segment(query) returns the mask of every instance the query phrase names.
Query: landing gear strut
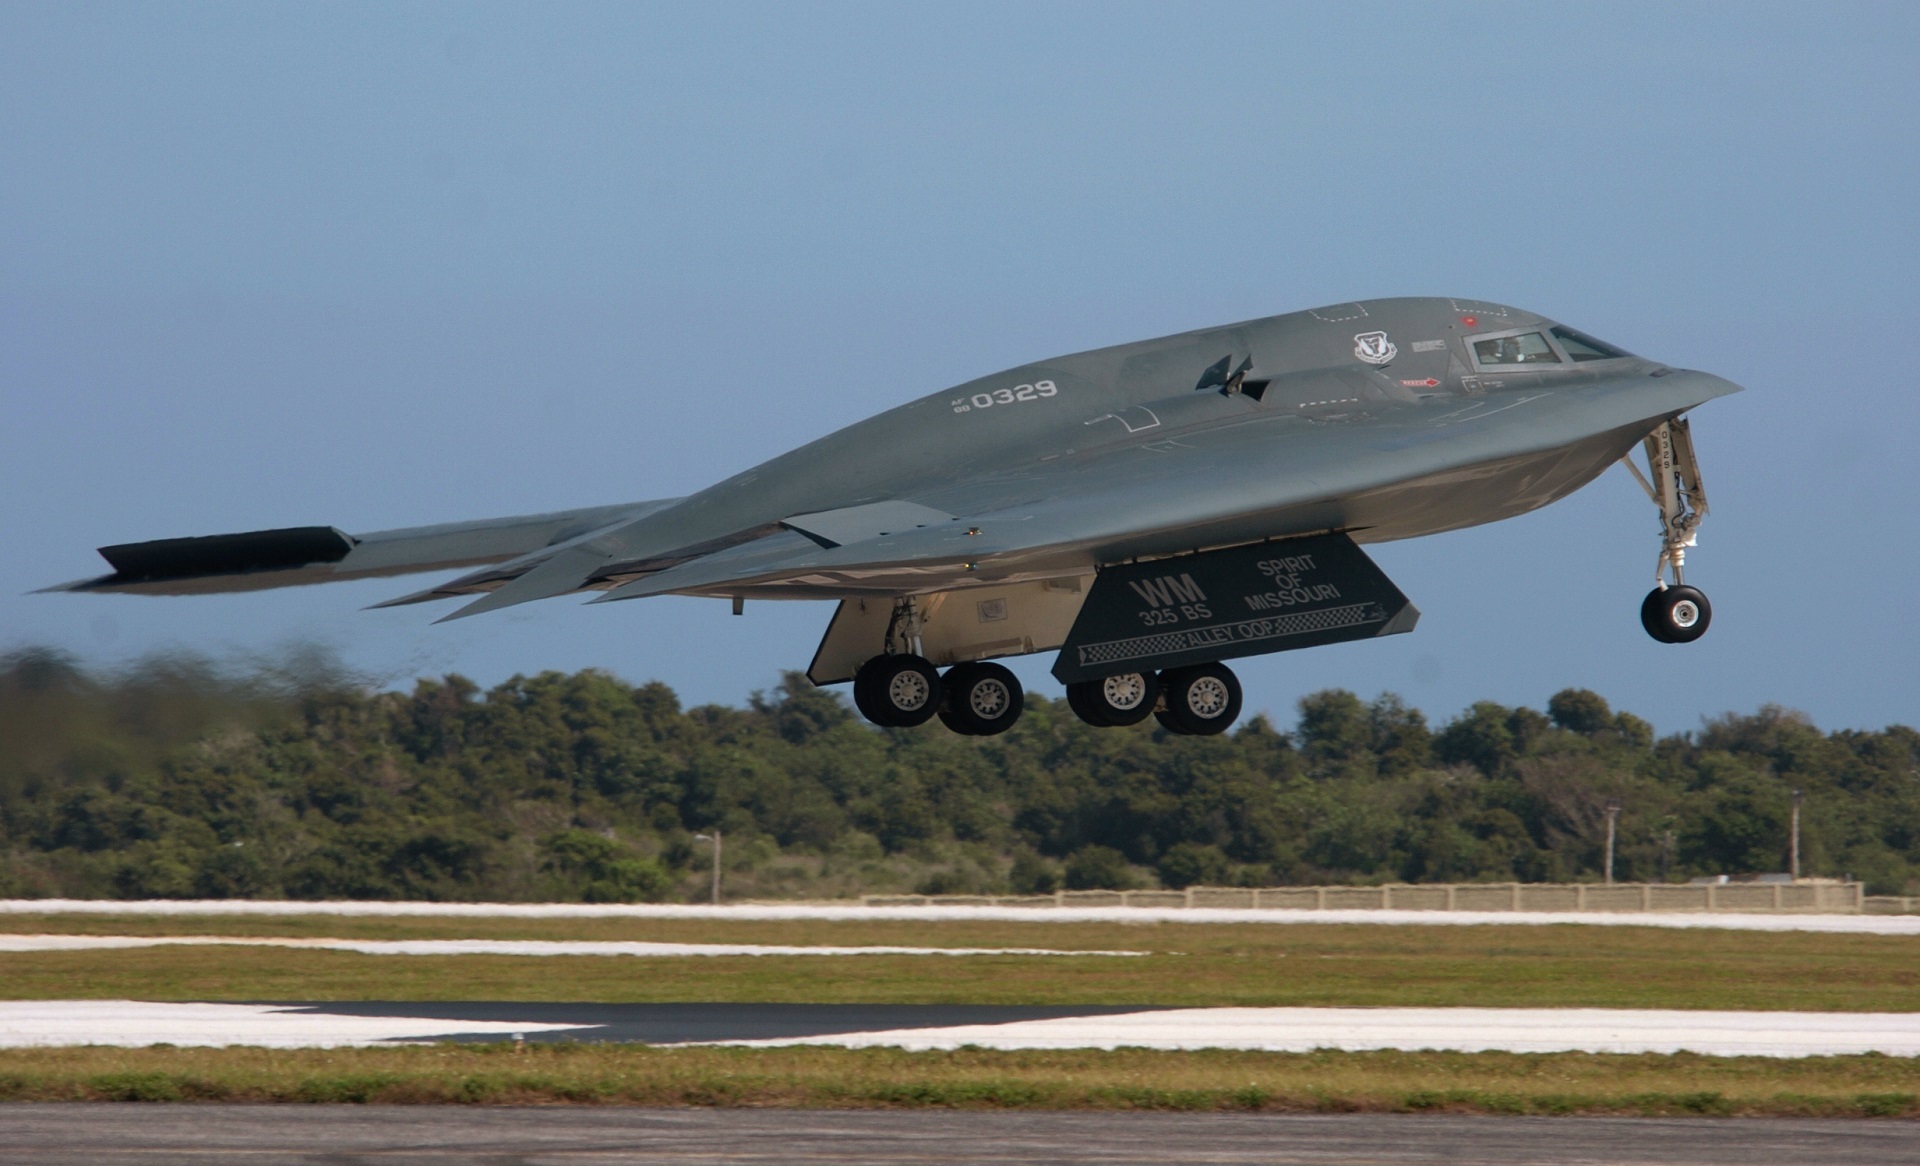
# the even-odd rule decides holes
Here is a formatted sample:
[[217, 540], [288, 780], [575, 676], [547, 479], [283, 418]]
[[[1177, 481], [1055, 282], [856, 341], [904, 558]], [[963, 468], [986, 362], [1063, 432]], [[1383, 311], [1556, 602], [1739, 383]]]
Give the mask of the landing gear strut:
[[1702, 591], [1684, 584], [1685, 549], [1697, 545], [1697, 529], [1709, 510], [1687, 420], [1676, 419], [1662, 424], [1645, 438], [1644, 447], [1652, 478], [1642, 473], [1629, 454], [1623, 461], [1659, 509], [1661, 517], [1661, 549], [1656, 565], [1656, 587], [1641, 604], [1641, 623], [1651, 638], [1664, 643], [1688, 643], [1704, 635], [1711, 621], [1711, 607]]
[[964, 735], [987, 736], [1005, 732], [1015, 724], [1024, 710], [1024, 693], [1018, 678], [1001, 664], [979, 661], [956, 664], [942, 677], [924, 654], [921, 610], [916, 596], [896, 599], [883, 644], [884, 653], [867, 660], [855, 674], [853, 692], [855, 704], [869, 721], [885, 727], [915, 727], [937, 716], [950, 730]]
[[924, 723], [941, 710], [943, 694], [940, 676], [922, 654], [921, 617], [915, 596], [896, 600], [884, 641], [884, 653], [867, 660], [855, 674], [853, 693], [856, 706], [869, 721], [885, 727], [913, 727]]

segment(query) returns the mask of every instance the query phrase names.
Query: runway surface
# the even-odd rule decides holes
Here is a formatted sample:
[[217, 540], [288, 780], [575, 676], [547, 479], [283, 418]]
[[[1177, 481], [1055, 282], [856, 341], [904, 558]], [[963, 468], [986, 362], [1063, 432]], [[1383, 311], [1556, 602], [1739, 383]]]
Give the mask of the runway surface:
[[1072, 950], [1037, 948], [961, 948], [918, 946], [851, 946], [649, 942], [641, 941], [565, 941], [472, 939], [357, 940], [351, 939], [200, 936], [109, 936], [58, 934], [0, 934], [0, 953], [131, 949], [161, 946], [253, 946], [342, 951], [373, 955], [621, 956], [651, 958], [702, 956], [845, 956], [880, 955], [993, 956], [1144, 956], [1152, 953], [1132, 950]]
[[1007, 1050], [1135, 1047], [1300, 1052], [1318, 1049], [1637, 1053], [1695, 1052], [1708, 1055], [1787, 1057], [1850, 1054], [1920, 1055], [1920, 1013], [1723, 1012], [1602, 1009], [1350, 1008], [1156, 1008], [1145, 1006], [1085, 1006], [519, 1003], [510, 1002], [172, 1003], [121, 1001], [0, 1001], [0, 1047], [172, 1044], [186, 1046], [338, 1047], [417, 1042], [502, 1040], [777, 1045], [806, 1044], [927, 1050], [973, 1046]]
[[1920, 1166], [1920, 1126], [1904, 1121], [1452, 1117], [1448, 1116], [796, 1111], [450, 1107], [14, 1104], [0, 1107], [0, 1141], [7, 1163], [23, 1166], [183, 1166], [188, 1163], [477, 1163], [492, 1166], [596, 1164], [926, 1164], [999, 1163], [1013, 1166], [1169, 1163], [1330, 1165], [1472, 1163], [1500, 1166], [1660, 1164], [1675, 1166]]
[[867, 907], [850, 904], [752, 904], [733, 906], [646, 904], [510, 904], [406, 902], [223, 900], [0, 900], [0, 914], [74, 914], [175, 916], [262, 916], [584, 918], [863, 921], [940, 921], [1184, 923], [1349, 924], [1405, 926], [1570, 925], [1920, 936], [1920, 915], [1900, 916], [1697, 913], [1512, 912], [1104, 907]]
[[1920, 1014], [1737, 1012], [1602, 1009], [1400, 1008], [1185, 1008], [1096, 1017], [1068, 1017], [997, 1024], [897, 1030], [742, 1043], [828, 1044], [855, 1047], [894, 1046], [912, 1050], [953, 1049], [970, 1046], [1009, 1050], [1138, 1047], [1173, 1050], [1206, 1048], [1282, 1052], [1394, 1050], [1632, 1053], [1695, 1053], [1724, 1056], [1794, 1057], [1877, 1052], [1897, 1056], [1920, 1056]]
[[99, 1045], [138, 1047], [159, 1043], [184, 1046], [343, 1047], [430, 1041], [479, 1042], [523, 1038], [529, 1041], [633, 1042], [663, 1044], [820, 1039], [842, 1034], [850, 1040], [889, 1029], [946, 1029], [1080, 1017], [1139, 1015], [1149, 1009], [1129, 1006], [868, 1005], [856, 1004], [632, 1004], [479, 1002], [163, 1003], [128, 1001], [0, 1001], [0, 1048]]

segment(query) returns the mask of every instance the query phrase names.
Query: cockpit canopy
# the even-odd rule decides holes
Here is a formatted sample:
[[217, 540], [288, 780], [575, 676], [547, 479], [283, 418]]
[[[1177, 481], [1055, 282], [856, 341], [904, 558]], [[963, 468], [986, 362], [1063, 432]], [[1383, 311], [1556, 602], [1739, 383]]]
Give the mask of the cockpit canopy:
[[1553, 325], [1546, 329], [1517, 332], [1470, 340], [1470, 344], [1476, 363], [1483, 367], [1535, 366], [1564, 364], [1569, 361], [1577, 363], [1628, 357], [1625, 351], [1563, 325]]
[[1554, 325], [1550, 331], [1562, 350], [1575, 362], [1579, 362], [1628, 357], [1630, 353], [1563, 325]]

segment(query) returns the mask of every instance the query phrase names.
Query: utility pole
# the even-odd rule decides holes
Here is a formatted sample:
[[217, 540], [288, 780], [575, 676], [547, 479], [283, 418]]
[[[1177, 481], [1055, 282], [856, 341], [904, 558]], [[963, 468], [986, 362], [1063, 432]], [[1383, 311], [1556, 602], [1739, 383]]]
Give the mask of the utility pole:
[[1607, 815], [1607, 830], [1605, 852], [1605, 882], [1611, 885], [1614, 881], [1614, 864], [1617, 818], [1622, 806], [1617, 802], [1609, 801], [1605, 807]]
[[715, 829], [712, 834], [695, 834], [694, 839], [708, 841], [712, 844], [713, 857], [712, 866], [711, 901], [713, 905], [719, 905], [721, 900], [722, 835], [720, 830]]
[[1790, 878], [1796, 883], [1800, 877], [1800, 818], [1803, 793], [1801, 789], [1796, 788], [1791, 791], [1792, 803], [1790, 825]]

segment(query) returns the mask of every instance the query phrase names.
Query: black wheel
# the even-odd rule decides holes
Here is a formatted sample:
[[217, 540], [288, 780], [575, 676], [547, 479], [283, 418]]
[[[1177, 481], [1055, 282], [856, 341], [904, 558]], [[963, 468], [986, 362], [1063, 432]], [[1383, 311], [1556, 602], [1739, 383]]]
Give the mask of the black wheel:
[[857, 709], [869, 722], [877, 724], [884, 723], [871, 697], [873, 687], [872, 674], [888, 657], [877, 656], [868, 660], [857, 670], [853, 684], [853, 699]]
[[1003, 665], [985, 662], [955, 664], [942, 679], [943, 698], [939, 712], [942, 722], [953, 731], [964, 735], [985, 736], [1003, 733], [1012, 727], [1024, 710], [1024, 692], [1016, 676]]
[[1154, 710], [1161, 689], [1156, 674], [1133, 672], [1070, 684], [1067, 689], [1068, 702], [1073, 711], [1086, 723], [1101, 727], [1133, 725], [1143, 720]]
[[1154, 715], [1169, 732], [1187, 735], [1211, 735], [1223, 732], [1237, 719], [1242, 707], [1242, 691], [1236, 676], [1224, 664], [1211, 663], [1164, 671], [1159, 678], [1165, 707]]
[[1093, 699], [1091, 690], [1093, 682], [1077, 682], [1066, 685], [1066, 696], [1070, 709], [1085, 723], [1094, 727], [1109, 727], [1110, 723], [1105, 718], [1104, 712]]
[[1665, 643], [1688, 643], [1700, 638], [1708, 629], [1711, 619], [1711, 607], [1705, 595], [1698, 589], [1686, 586], [1655, 588], [1646, 596], [1641, 608], [1641, 621], [1648, 634], [1657, 641]]
[[924, 723], [938, 712], [941, 701], [941, 682], [931, 663], [916, 655], [898, 654], [873, 658], [863, 665], [855, 679], [855, 704], [871, 722], [887, 727], [913, 727]]

